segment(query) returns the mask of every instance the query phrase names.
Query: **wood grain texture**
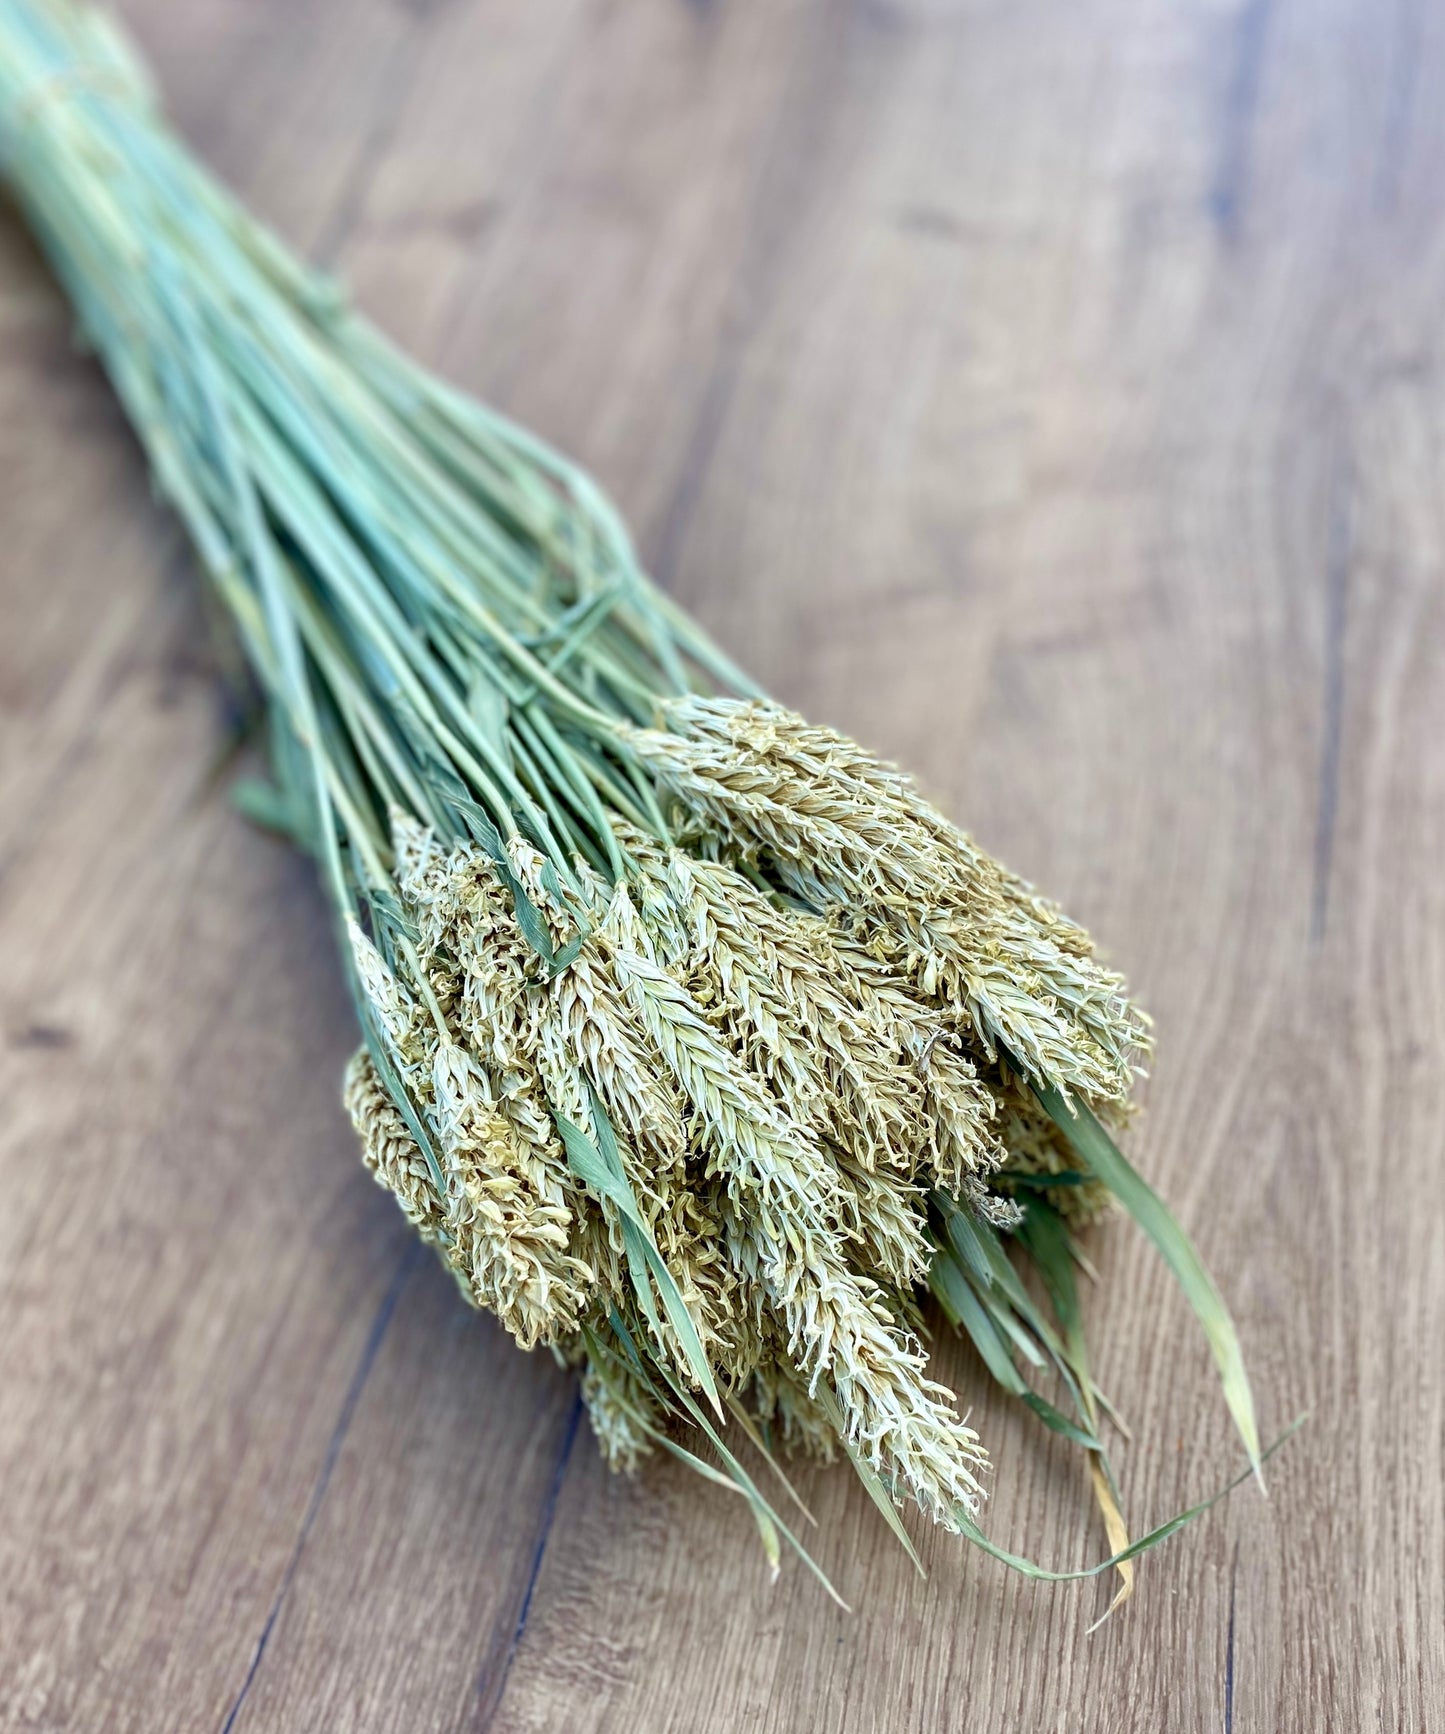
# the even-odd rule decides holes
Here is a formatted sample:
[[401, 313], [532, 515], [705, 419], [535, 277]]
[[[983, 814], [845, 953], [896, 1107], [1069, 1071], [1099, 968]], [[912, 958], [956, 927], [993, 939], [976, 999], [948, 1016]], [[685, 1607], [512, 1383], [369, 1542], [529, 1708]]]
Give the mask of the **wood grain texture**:
[[[1158, 1018], [1159, 1058], [1136, 1151], [1196, 1236], [1238, 1316], [1268, 1429], [1313, 1412], [1269, 1477], [1144, 1563], [1133, 1607], [1090, 1639], [1100, 1588], [1028, 1586], [946, 1537], [918, 1532], [930, 1579], [917, 1580], [845, 1473], [804, 1473], [825, 1562], [859, 1610], [845, 1617], [798, 1571], [772, 1587], [734, 1502], [667, 1466], [627, 1484], [601, 1470], [567, 1378], [469, 1314], [358, 1164], [336, 1100], [349, 1016], [309, 868], [233, 816], [213, 775], [226, 725], [191, 565], [19, 224], [0, 221], [0, 1093], [0, 1729], [329, 1730], [1436, 1730], [1445, 1723], [1445, 17], [1419, 0], [555, 0], [125, 0], [187, 135], [295, 244], [344, 270], [361, 302], [414, 351], [567, 447], [617, 493], [656, 572], [777, 694], [911, 764], [953, 813], [1100, 933]], [[1121, 1466], [1136, 1527], [1215, 1487], [1236, 1460], [1205, 1350], [1148, 1249], [1119, 1225], [1093, 1240], [1104, 1283], [1089, 1299], [1102, 1379], [1137, 1426]], [[997, 1539], [1064, 1566], [1101, 1553], [1076, 1470], [940, 1342], [999, 1464], [987, 1519]]]

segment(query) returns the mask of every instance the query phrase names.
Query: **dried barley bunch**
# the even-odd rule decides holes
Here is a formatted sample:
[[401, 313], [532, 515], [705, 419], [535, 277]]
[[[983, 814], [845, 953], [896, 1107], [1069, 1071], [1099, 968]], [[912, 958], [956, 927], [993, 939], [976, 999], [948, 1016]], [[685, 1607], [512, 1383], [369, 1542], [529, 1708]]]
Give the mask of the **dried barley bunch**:
[[[247, 789], [248, 808], [315, 852], [335, 904], [364, 1037], [344, 1087], [367, 1164], [476, 1305], [492, 1310], [525, 1349], [544, 1344], [576, 1368], [602, 1453], [624, 1470], [663, 1447], [743, 1492], [771, 1555], [793, 1537], [744, 1465], [746, 1452], [846, 1453], [897, 1533], [904, 1500], [993, 1550], [976, 1525], [985, 1453], [948, 1392], [928, 1375], [916, 1293], [926, 1285], [979, 1351], [980, 1367], [1087, 1454], [1119, 1567], [1161, 1532], [1128, 1546], [1100, 1434], [1109, 1409], [1085, 1362], [1074, 1287], [1075, 1231], [1116, 1197], [1155, 1239], [1205, 1323], [1251, 1461], [1259, 1458], [1248, 1389], [1229, 1317], [1186, 1239], [1116, 1148], [1148, 1026], [1084, 933], [928, 805], [910, 779], [848, 739], [772, 703], [643, 575], [616, 515], [587, 478], [525, 433], [406, 362], [239, 208], [163, 129], [137, 64], [103, 18], [57, 0], [0, 0], [0, 142], [5, 170], [236, 626], [269, 705], [275, 784]], [[1047, 1310], [1019, 1273], [1040, 1276]]]

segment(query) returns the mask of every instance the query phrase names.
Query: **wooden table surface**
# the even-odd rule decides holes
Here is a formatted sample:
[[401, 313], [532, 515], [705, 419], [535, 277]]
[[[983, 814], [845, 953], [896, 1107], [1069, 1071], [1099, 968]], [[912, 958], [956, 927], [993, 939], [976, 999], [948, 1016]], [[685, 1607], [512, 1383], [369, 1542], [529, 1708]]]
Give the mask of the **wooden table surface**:
[[[930, 1577], [917, 1579], [846, 1472], [804, 1472], [824, 1562], [857, 1607], [845, 1616], [797, 1569], [771, 1588], [746, 1516], [679, 1467], [616, 1481], [600, 1467], [570, 1379], [470, 1314], [359, 1164], [337, 1100], [351, 1022], [311, 868], [236, 816], [214, 774], [227, 725], [193, 566], [19, 222], [0, 212], [0, 1202], [0, 1727], [78, 1730], [1259, 1730], [1440, 1730], [1445, 1707], [1445, 14], [1419, 0], [436, 0], [126, 0], [184, 133], [296, 245], [344, 271], [361, 303], [416, 352], [580, 456], [621, 499], [652, 568], [775, 693], [912, 765], [955, 816], [1094, 927], [1158, 1018], [1159, 1055], [1135, 1152], [1196, 1236], [1238, 1317], [1268, 1432], [1312, 1412], [1269, 1476], [1144, 1562], [1134, 1605], [1091, 1638], [1102, 1586], [1039, 1587], [915, 1524]], [[1133, 1231], [1115, 1223], [1091, 1241], [1104, 1281], [1089, 1301], [1103, 1379], [1136, 1425], [1121, 1467], [1136, 1529], [1217, 1487], [1239, 1463], [1205, 1349], [1170, 1281]], [[1079, 1473], [942, 1341], [998, 1463], [987, 1521], [997, 1539], [1064, 1566], [1103, 1555]]]

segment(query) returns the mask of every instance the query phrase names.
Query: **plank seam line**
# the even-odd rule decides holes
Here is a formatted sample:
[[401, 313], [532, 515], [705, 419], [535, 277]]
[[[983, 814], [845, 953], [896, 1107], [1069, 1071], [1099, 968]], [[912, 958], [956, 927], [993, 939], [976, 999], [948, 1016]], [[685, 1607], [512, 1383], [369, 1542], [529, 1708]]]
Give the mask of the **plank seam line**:
[[1236, 1540], [1231, 1567], [1227, 1628], [1224, 1685], [1224, 1734], [1233, 1734], [1234, 1722], [1235, 1656], [1236, 1632], [1236, 1598], [1239, 1545]]
[[[564, 1434], [542, 1509], [541, 1522], [516, 1620], [502, 1664], [491, 1706], [484, 1709], [477, 1734], [484, 1734], [490, 1729], [503, 1700], [511, 1671], [527, 1627], [531, 1606], [559, 1506], [562, 1488], [578, 1432], [583, 1409], [580, 1386], [574, 1395], [567, 1419]], [[487, 1682], [485, 1669], [478, 1681], [477, 1690], [479, 1695], [486, 1693]]]
[[1354, 541], [1351, 504], [1347, 491], [1348, 479], [1336, 479], [1325, 571], [1322, 715], [1315, 833], [1312, 863], [1310, 939], [1313, 946], [1321, 943], [1326, 931], [1340, 793], [1342, 742], [1345, 701], [1345, 646], [1349, 605], [1349, 583]]
[[1233, 27], [1232, 62], [1223, 96], [1218, 160], [1207, 200], [1208, 210], [1222, 239], [1228, 244], [1237, 241], [1248, 188], [1252, 135], [1259, 105], [1261, 81], [1274, 0], [1247, 0]]
[[282, 1607], [294, 1580], [306, 1542], [324, 1501], [342, 1447], [404, 1289], [425, 1247], [419, 1240], [410, 1240], [376, 1313], [327, 1444], [327, 1448], [294, 1543], [257, 1642], [245, 1678], [225, 1718], [220, 1734], [231, 1734], [241, 1710], [255, 1680]]

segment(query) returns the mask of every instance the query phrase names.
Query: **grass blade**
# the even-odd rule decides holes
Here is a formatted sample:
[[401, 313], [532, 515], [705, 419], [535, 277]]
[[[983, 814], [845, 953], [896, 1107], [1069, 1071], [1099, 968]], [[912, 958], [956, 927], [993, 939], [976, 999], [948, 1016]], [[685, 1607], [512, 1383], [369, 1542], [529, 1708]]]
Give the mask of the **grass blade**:
[[[1069, 1234], [1060, 1214], [1041, 1200], [1029, 1200], [1016, 1234], [1037, 1268], [1063, 1333], [1064, 1346], [1090, 1426], [1097, 1432], [1098, 1420]], [[1130, 1538], [1108, 1462], [1102, 1453], [1090, 1465], [1091, 1482], [1111, 1549], [1117, 1555], [1128, 1549]], [[1098, 1624], [1109, 1618], [1134, 1592], [1133, 1560], [1121, 1559], [1118, 1568], [1120, 1585]]]
[[1012, 1395], [1023, 1396], [1027, 1387], [992, 1321], [985, 1312], [974, 1290], [948, 1252], [939, 1249], [930, 1265], [929, 1283], [950, 1321], [966, 1331], [995, 1381]]
[[814, 1527], [818, 1527], [817, 1519], [798, 1493], [754, 1421], [732, 1393], [728, 1393], [726, 1399], [728, 1410], [764, 1461], [805, 1520]]
[[[651, 1276], [690, 1371], [721, 1418], [722, 1403], [695, 1324], [638, 1208], [625, 1174], [611, 1126], [594, 1093], [592, 1104], [598, 1144], [554, 1109], [553, 1116], [571, 1167], [578, 1178], [617, 1208], [623, 1220], [624, 1242], [634, 1274], [634, 1284], [650, 1325], [656, 1326], [656, 1311], [647, 1274]], [[646, 1267], [638, 1272], [634, 1259]]]
[[[1138, 1556], [1168, 1539], [1218, 1504], [1256, 1472], [1252, 1465], [1211, 1496], [1168, 1520], [1103, 1561], [1091, 1566], [1072, 1570], [1058, 1571], [1045, 1568], [992, 1542], [968, 1513], [961, 1510], [954, 1515], [962, 1533], [991, 1556], [1031, 1579], [1052, 1582], [1078, 1581], [1100, 1575]], [[1302, 1414], [1260, 1456], [1261, 1463], [1269, 1460], [1308, 1418]]]
[[1070, 1143], [1082, 1163], [1105, 1184], [1143, 1230], [1175, 1276], [1205, 1332], [1221, 1376], [1225, 1397], [1255, 1474], [1260, 1475], [1262, 1460], [1252, 1395], [1235, 1326], [1215, 1284], [1186, 1234], [1162, 1201], [1124, 1157], [1084, 1102], [1077, 1100], [1072, 1108], [1054, 1086], [1033, 1086], [1042, 1106]]
[[712, 1425], [706, 1414], [687, 1391], [670, 1376], [664, 1367], [662, 1373], [675, 1397], [698, 1427], [704, 1432], [723, 1461], [726, 1469], [749, 1499], [756, 1516], [763, 1513], [820, 1583], [831, 1598], [846, 1612], [852, 1611], [821, 1567], [775, 1511]]
[[[967, 1332], [993, 1378], [1008, 1393], [1017, 1397], [1049, 1428], [1089, 1452], [1100, 1453], [1103, 1448], [1095, 1432], [1078, 1425], [1030, 1387], [1008, 1352], [1008, 1341], [1027, 1342], [1023, 1330], [1009, 1315], [1006, 1302], [997, 1290], [976, 1290], [946, 1250], [938, 1249], [930, 1268], [929, 1283], [950, 1322]], [[1042, 1364], [1030, 1346], [1030, 1357], [1037, 1366]]]

